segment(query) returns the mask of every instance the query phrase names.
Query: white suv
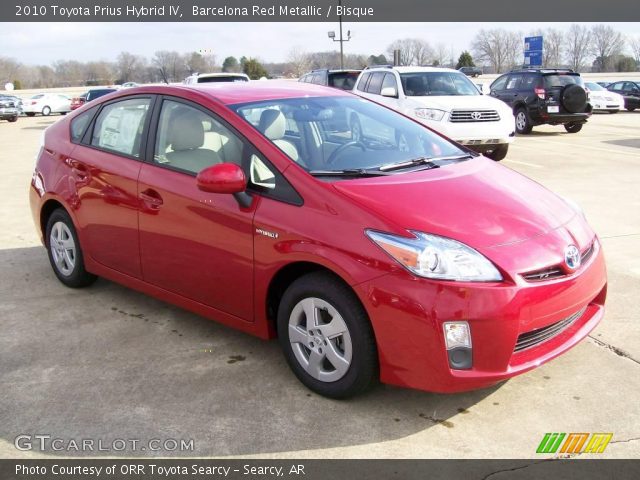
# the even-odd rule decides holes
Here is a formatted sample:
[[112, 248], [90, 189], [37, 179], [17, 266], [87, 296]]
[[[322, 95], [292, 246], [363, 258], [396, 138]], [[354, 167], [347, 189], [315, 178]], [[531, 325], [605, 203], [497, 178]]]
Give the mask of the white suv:
[[186, 78], [182, 83], [186, 84], [216, 83], [229, 82], [248, 82], [249, 78], [246, 74], [240, 73], [207, 73], [205, 74], [194, 74]]
[[[502, 101], [482, 94], [474, 84], [461, 72], [448, 68], [426, 67], [399, 67], [382, 66], [365, 69], [359, 76], [353, 93], [389, 107], [415, 119], [448, 137], [495, 160], [501, 160], [506, 156], [509, 144], [515, 139], [515, 122], [512, 110]], [[350, 121], [352, 125], [358, 120], [353, 117]]]

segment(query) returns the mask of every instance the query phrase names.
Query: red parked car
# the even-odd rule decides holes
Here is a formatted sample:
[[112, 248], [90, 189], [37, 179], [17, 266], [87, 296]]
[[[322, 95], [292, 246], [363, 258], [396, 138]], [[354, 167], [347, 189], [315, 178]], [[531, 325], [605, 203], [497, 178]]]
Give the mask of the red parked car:
[[116, 89], [112, 88], [99, 88], [95, 89], [92, 89], [88, 91], [77, 97], [72, 98], [71, 103], [71, 111], [81, 107], [83, 105], [100, 97], [116, 91]]
[[[603, 317], [607, 283], [604, 258], [598, 239], [577, 207], [525, 177], [456, 144], [399, 113], [340, 90], [300, 83], [258, 82], [201, 87], [155, 86], [127, 89], [83, 107], [47, 128], [30, 189], [31, 208], [57, 278], [69, 287], [83, 287], [102, 276], [262, 338], [278, 337], [291, 369], [306, 386], [323, 395], [340, 398], [361, 392], [377, 381], [437, 392], [454, 392], [484, 387], [534, 368], [568, 350], [586, 336]], [[359, 117], [357, 133], [337, 118]]]

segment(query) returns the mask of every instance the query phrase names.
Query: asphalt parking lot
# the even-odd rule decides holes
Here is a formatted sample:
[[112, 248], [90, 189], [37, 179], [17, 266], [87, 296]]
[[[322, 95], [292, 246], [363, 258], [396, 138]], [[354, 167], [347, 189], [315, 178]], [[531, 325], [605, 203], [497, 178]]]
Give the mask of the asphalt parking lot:
[[[614, 437], [603, 456], [607, 458], [640, 458], [640, 268], [640, 112], [596, 115], [578, 134], [569, 134], [561, 127], [538, 126], [531, 135], [518, 137], [503, 164], [580, 203], [602, 240], [608, 265], [609, 287], [606, 317], [590, 337], [571, 351], [541, 368], [489, 389], [457, 395], [438, 395], [383, 386], [362, 397], [347, 401], [331, 401], [308, 392], [288, 370], [277, 343], [260, 341], [102, 279], [84, 291], [67, 289], [55, 279], [32, 222], [26, 195], [41, 132], [60, 117], [21, 118], [15, 123], [0, 122], [0, 192], [0, 264], [0, 457], [42, 456], [40, 451], [21, 452], [14, 447], [15, 436], [45, 434], [64, 439], [194, 439], [194, 450], [180, 455], [204, 456], [428, 458], [532, 458], [545, 432], [612, 432]], [[149, 455], [130, 449], [105, 455]], [[45, 455], [76, 455], [72, 452], [49, 452]], [[152, 455], [179, 455], [160, 451]]]

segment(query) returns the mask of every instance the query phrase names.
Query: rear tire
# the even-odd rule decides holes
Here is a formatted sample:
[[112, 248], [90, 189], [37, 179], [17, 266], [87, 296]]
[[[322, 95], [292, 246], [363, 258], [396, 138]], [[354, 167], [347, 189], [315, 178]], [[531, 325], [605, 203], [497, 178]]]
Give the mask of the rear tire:
[[378, 367], [377, 350], [373, 332], [368, 316], [352, 290], [334, 275], [326, 272], [314, 272], [303, 276], [290, 285], [284, 294], [280, 303], [277, 316], [279, 341], [287, 362], [299, 380], [309, 389], [323, 396], [340, 399], [360, 394], [372, 387], [378, 381]]
[[509, 144], [501, 144], [496, 146], [492, 151], [484, 154], [489, 158], [495, 161], [499, 161], [505, 158], [508, 152]]
[[30, 117], [34, 117], [35, 115], [35, 113], [33, 112], [26, 112], [26, 114], [25, 112], [26, 116]]
[[634, 107], [625, 107], [627, 111], [632, 112], [637, 108]]
[[581, 131], [583, 124], [581, 123], [571, 123], [567, 124], [563, 124], [565, 129], [568, 133], [576, 133], [580, 131]]
[[520, 107], [516, 109], [515, 117], [516, 129], [517, 133], [522, 134], [529, 134], [532, 130], [533, 126], [530, 120], [525, 107]]
[[619, 110], [608, 110], [609, 113], [612, 114], [618, 113]]
[[47, 222], [45, 237], [45, 242], [50, 262], [54, 272], [58, 279], [65, 285], [72, 288], [80, 288], [90, 285], [96, 281], [96, 276], [86, 271], [80, 245], [71, 217], [64, 209], [57, 209], [50, 216]]
[[11, 117], [7, 120], [11, 123], [16, 122], [18, 120], [18, 116], [14, 116], [12, 117]]
[[51, 108], [49, 106], [45, 106], [44, 108], [43, 106], [42, 112], [41, 112], [43, 116], [49, 116], [51, 113]]

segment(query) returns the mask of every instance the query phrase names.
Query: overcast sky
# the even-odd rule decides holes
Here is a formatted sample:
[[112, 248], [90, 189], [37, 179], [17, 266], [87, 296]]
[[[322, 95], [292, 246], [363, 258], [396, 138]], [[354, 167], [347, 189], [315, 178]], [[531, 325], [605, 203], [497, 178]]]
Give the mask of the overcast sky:
[[[219, 63], [228, 55], [256, 57], [268, 62], [285, 61], [291, 48], [298, 47], [309, 52], [337, 49], [339, 43], [333, 43], [327, 36], [327, 31], [337, 29], [338, 25], [333, 23], [216, 23], [3, 23], [0, 41], [0, 55], [12, 56], [25, 64], [49, 64], [57, 59], [94, 60], [114, 60], [120, 51], [127, 51], [149, 57], [157, 50], [197, 51], [201, 49], [213, 50]], [[417, 37], [427, 40], [433, 45], [441, 43], [454, 50], [457, 56], [461, 50], [469, 48], [472, 38], [480, 28], [503, 28], [528, 34], [542, 26], [538, 23], [344, 23], [344, 31], [351, 30], [353, 39], [345, 45], [345, 53], [384, 54], [390, 42], [398, 38]], [[610, 23], [614, 28], [628, 35], [640, 35], [640, 23]], [[542, 27], [569, 28], [569, 23], [545, 23]]]

